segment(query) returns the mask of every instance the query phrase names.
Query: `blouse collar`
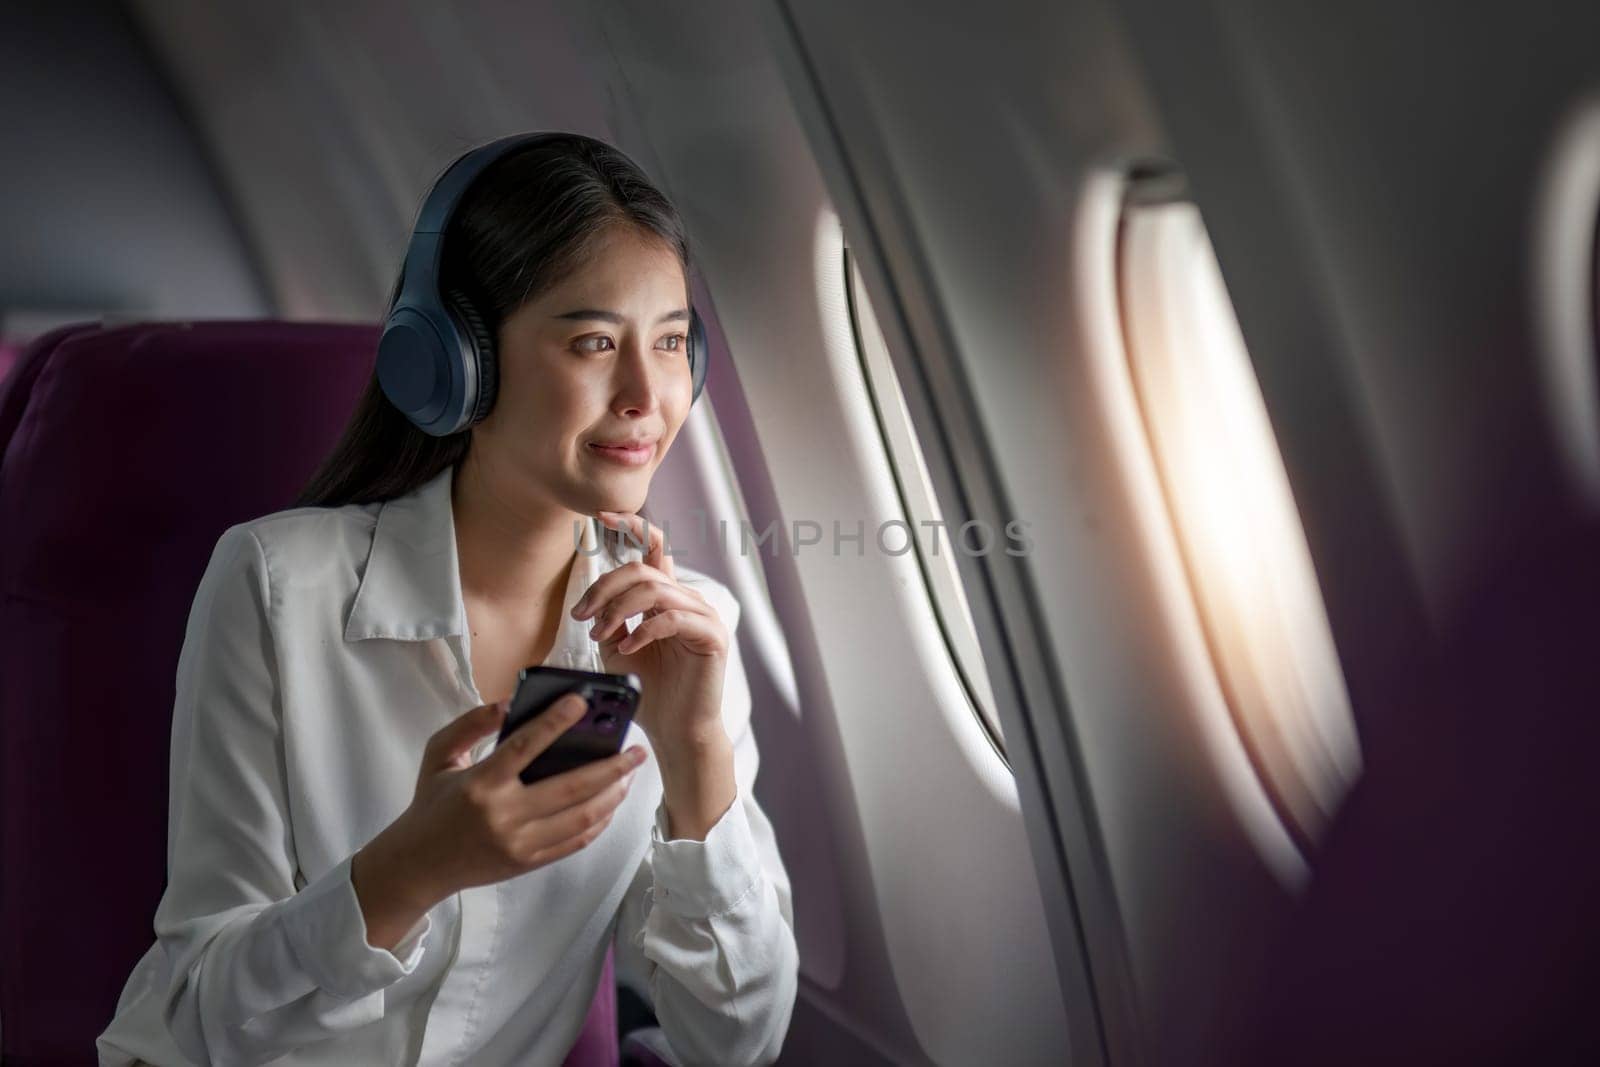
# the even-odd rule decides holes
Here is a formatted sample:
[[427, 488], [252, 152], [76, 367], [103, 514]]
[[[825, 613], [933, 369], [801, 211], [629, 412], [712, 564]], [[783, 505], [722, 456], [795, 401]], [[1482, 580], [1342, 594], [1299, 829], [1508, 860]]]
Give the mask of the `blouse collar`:
[[[350, 642], [378, 638], [413, 641], [466, 636], [467, 627], [452, 509], [453, 467], [449, 467], [412, 492], [380, 505], [368, 561], [348, 617], [344, 638]], [[569, 610], [599, 576], [618, 564], [602, 546], [597, 519], [582, 523], [565, 594], [559, 630], [547, 664], [589, 670], [601, 670], [598, 645], [589, 638], [586, 623], [572, 618]]]

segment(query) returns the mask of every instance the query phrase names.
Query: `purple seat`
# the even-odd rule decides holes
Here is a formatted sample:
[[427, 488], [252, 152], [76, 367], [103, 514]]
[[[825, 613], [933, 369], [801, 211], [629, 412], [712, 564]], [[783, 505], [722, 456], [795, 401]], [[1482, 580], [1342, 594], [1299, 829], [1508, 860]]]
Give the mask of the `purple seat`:
[[[228, 526], [288, 506], [335, 441], [371, 372], [377, 334], [373, 327], [266, 322], [69, 326], [35, 340], [0, 386], [0, 928], [0, 1057], [7, 1067], [94, 1063], [94, 1037], [107, 1026], [128, 973], [153, 938], [152, 919], [164, 886], [167, 768], [175, 669], [192, 596], [217, 538]], [[615, 1066], [618, 1059], [615, 992], [610, 961], [570, 1064]]]
[[0, 383], [3, 383], [8, 373], [22, 355], [22, 349], [19, 345], [4, 341], [0, 341]]

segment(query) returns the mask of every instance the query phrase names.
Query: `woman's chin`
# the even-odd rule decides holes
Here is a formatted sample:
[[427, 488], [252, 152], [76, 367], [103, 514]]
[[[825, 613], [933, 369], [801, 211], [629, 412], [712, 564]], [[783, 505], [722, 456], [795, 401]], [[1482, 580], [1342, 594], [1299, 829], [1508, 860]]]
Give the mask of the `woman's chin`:
[[568, 506], [578, 512], [589, 514], [602, 510], [630, 513], [645, 505], [654, 469], [646, 468], [635, 471], [623, 470], [598, 470], [586, 465], [574, 480]]
[[626, 513], [636, 513], [646, 502], [648, 484], [644, 488], [611, 486], [602, 484], [591, 485], [591, 491], [584, 495], [584, 507], [576, 509], [586, 514], [593, 514], [599, 511], [608, 511]]

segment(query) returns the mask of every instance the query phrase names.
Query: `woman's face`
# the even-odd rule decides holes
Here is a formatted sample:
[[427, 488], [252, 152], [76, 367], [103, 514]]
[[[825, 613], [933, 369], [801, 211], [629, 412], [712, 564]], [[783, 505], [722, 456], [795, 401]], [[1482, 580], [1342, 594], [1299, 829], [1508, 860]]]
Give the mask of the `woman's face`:
[[530, 490], [575, 513], [590, 514], [598, 510], [637, 511], [644, 503], [651, 479], [688, 413], [693, 395], [687, 343], [689, 306], [684, 272], [674, 251], [655, 236], [631, 227], [611, 226], [601, 235], [591, 256], [550, 290], [519, 307], [500, 326], [498, 393], [491, 413], [473, 429], [472, 451], [499, 474], [525, 478]]

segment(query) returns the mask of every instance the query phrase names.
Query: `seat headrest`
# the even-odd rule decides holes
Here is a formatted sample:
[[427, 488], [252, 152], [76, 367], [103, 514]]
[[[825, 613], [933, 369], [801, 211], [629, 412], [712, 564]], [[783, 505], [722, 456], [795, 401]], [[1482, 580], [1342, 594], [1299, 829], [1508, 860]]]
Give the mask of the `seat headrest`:
[[263, 322], [201, 322], [65, 328], [39, 339], [26, 351], [0, 398], [0, 591], [39, 601], [104, 609], [110, 600], [143, 601], [154, 583], [198, 578], [153, 568], [157, 545], [183, 550], [174, 557], [202, 566], [217, 536], [231, 525], [289, 505], [336, 441], [372, 371], [378, 333], [374, 326]]

